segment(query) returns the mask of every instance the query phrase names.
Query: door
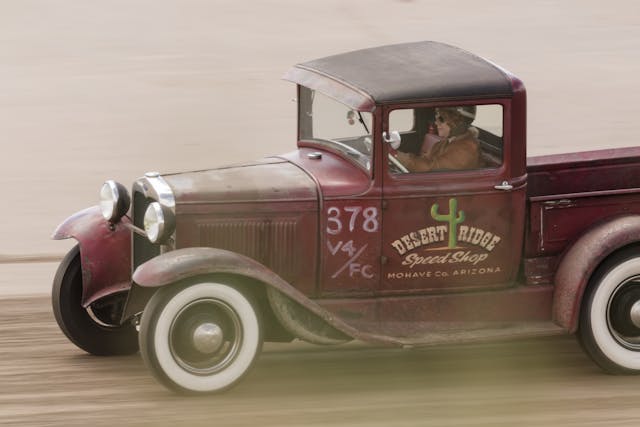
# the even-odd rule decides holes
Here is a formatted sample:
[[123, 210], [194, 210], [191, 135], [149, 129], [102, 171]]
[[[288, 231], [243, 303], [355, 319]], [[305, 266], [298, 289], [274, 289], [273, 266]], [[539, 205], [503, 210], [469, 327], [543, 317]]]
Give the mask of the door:
[[[504, 105], [492, 104], [475, 106], [460, 111], [472, 111], [474, 116], [469, 118], [476, 142], [467, 144], [473, 148], [477, 142], [479, 162], [471, 168], [438, 167], [431, 170], [418, 172], [400, 171], [389, 162], [384, 178], [382, 213], [382, 256], [383, 261], [379, 294], [443, 293], [508, 287], [514, 284], [519, 267], [523, 237], [525, 199], [526, 193], [525, 176], [511, 176], [508, 162], [510, 151], [508, 132], [504, 131]], [[435, 123], [419, 126], [416, 120], [442, 120], [438, 113], [458, 106], [447, 105], [443, 107], [413, 108], [391, 111], [388, 116], [389, 131], [398, 130], [404, 141], [422, 142], [436, 137], [423, 137], [412, 130], [423, 128], [435, 128]], [[438, 135], [437, 139], [453, 144], [461, 139]], [[413, 156], [426, 158], [437, 153], [421, 153], [416, 150]], [[410, 149], [401, 145], [400, 149]], [[443, 148], [441, 143], [436, 150]]]

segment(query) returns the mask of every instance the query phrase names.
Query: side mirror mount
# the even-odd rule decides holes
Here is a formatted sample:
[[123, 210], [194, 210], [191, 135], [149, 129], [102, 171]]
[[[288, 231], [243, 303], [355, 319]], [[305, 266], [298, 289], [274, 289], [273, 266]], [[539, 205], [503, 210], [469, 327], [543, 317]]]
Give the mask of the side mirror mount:
[[391, 145], [392, 148], [396, 150], [398, 149], [401, 143], [401, 137], [398, 131], [391, 131], [389, 136], [387, 132], [383, 132], [382, 137], [383, 137], [383, 141]]

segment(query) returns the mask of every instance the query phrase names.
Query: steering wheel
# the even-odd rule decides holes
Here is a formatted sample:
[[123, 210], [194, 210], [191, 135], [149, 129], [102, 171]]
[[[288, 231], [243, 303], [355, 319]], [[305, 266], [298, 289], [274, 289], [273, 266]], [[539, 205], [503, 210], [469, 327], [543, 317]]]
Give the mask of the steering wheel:
[[409, 170], [394, 156], [390, 153], [388, 154], [389, 166], [389, 167], [392, 173], [409, 173]]

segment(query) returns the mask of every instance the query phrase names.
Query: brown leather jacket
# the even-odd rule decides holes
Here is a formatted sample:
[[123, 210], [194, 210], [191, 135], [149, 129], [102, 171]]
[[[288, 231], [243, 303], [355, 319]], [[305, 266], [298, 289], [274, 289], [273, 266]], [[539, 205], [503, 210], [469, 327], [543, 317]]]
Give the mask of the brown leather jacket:
[[420, 155], [399, 152], [397, 156], [398, 160], [411, 172], [425, 172], [435, 170], [451, 170], [474, 169], [482, 167], [479, 144], [477, 139], [478, 131], [474, 128], [469, 128], [464, 134], [444, 139], [433, 145], [428, 153]]

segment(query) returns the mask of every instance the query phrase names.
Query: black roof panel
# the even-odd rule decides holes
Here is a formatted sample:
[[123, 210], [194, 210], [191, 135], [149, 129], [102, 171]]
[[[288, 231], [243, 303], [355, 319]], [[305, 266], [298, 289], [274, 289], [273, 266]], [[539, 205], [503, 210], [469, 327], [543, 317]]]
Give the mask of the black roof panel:
[[318, 59], [297, 65], [296, 67], [324, 75], [366, 93], [378, 104], [387, 103], [452, 99], [471, 97], [491, 97], [510, 96], [513, 91], [510, 77], [504, 70], [478, 56], [453, 46], [433, 41], [418, 42], [383, 46], [349, 52]]

